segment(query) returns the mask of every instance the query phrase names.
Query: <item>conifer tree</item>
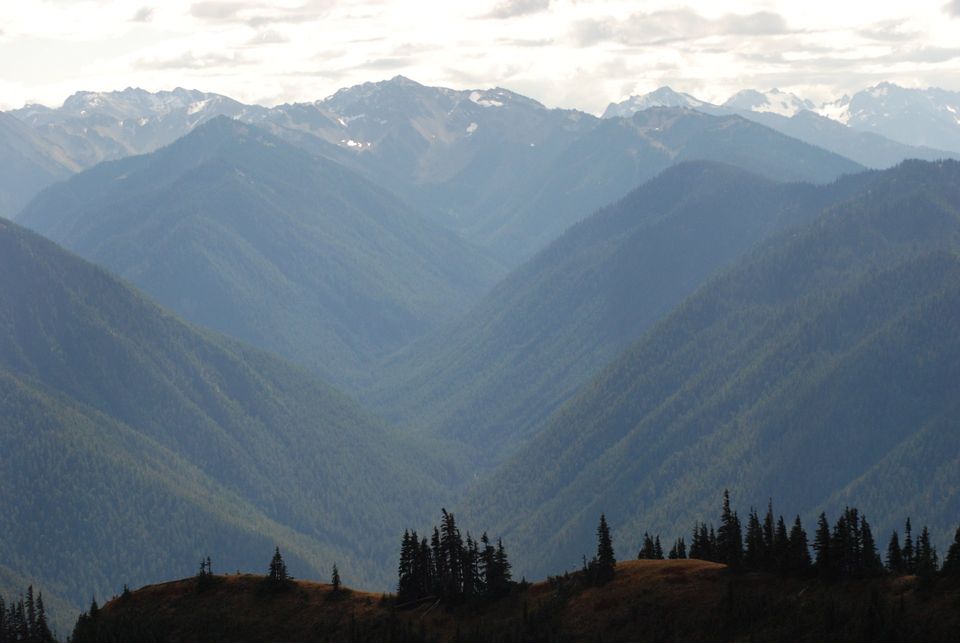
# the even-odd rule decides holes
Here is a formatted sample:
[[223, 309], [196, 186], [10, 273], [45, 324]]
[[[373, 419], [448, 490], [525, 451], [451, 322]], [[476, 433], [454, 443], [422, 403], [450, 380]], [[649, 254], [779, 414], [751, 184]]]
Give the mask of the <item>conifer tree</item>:
[[616, 562], [610, 532], [604, 514], [602, 514], [600, 520], [597, 530], [598, 545], [597, 546], [596, 562], [594, 572], [594, 580], [599, 584], [604, 584], [613, 578], [615, 571], [615, 566]]
[[821, 575], [829, 575], [832, 569], [831, 551], [830, 547], [831, 541], [831, 535], [829, 525], [825, 513], [821, 513], [818, 519], [818, 523], [813, 546], [815, 553], [815, 566]]
[[958, 527], [955, 533], [954, 541], [949, 548], [941, 570], [943, 574], [951, 576], [960, 576], [960, 527]]
[[660, 541], [659, 534], [655, 537], [654, 544], [654, 558], [658, 560], [663, 560], [664, 556], [662, 546]]
[[36, 621], [33, 629], [35, 641], [39, 643], [54, 643], [55, 640], [51, 631], [47, 619], [42, 593], [38, 594], [36, 602]]
[[773, 569], [777, 572], [782, 574], [788, 572], [789, 560], [789, 537], [783, 516], [779, 516], [774, 535], [773, 549], [771, 559], [773, 562]]
[[705, 538], [701, 529], [701, 523], [697, 520], [692, 531], [691, 542], [689, 550], [689, 557], [695, 559], [706, 560], [705, 553], [705, 549], [706, 545]]
[[755, 509], [751, 508], [747, 521], [745, 556], [744, 562], [747, 567], [751, 569], [762, 569], [765, 565], [766, 554], [763, 530], [757, 513]]
[[932, 577], [936, 573], [938, 565], [937, 553], [931, 543], [928, 528], [924, 526], [917, 541], [915, 562], [917, 575], [924, 578]]
[[643, 538], [643, 542], [640, 550], [638, 554], [638, 559], [643, 560], [652, 560], [656, 558], [656, 548], [654, 540], [647, 531], [645, 532]]
[[763, 523], [763, 538], [765, 557], [765, 569], [772, 569], [774, 565], [772, 558], [773, 554], [774, 539], [775, 533], [775, 517], [772, 505], [772, 498], [768, 500], [768, 506]]
[[899, 575], [905, 573], [902, 555], [902, 550], [900, 545], [898, 532], [894, 530], [888, 543], [886, 555], [886, 568], [889, 573]]
[[331, 580], [332, 590], [335, 594], [341, 590], [341, 580], [337, 565], [334, 563], [332, 570]]
[[25, 605], [26, 623], [28, 635], [31, 641], [34, 637], [35, 633], [35, 627], [37, 619], [36, 606], [34, 598], [34, 594], [32, 585], [29, 585], [27, 591]]
[[268, 571], [268, 581], [275, 584], [282, 584], [287, 582], [290, 578], [288, 574], [286, 565], [279, 551], [278, 545], [271, 560]]
[[668, 558], [671, 559], [683, 559], [687, 558], [687, 548], [683, 537], [678, 537], [669, 553]]
[[916, 554], [912, 537], [912, 527], [910, 517], [906, 518], [904, 544], [901, 556], [903, 561], [903, 565], [906, 573], [911, 574], [916, 573]]
[[742, 534], [739, 520], [735, 512], [731, 510], [728, 490], [724, 489], [720, 526], [716, 532], [717, 551], [720, 561], [732, 567], [738, 567], [742, 560], [743, 551]]
[[869, 524], [866, 519], [866, 516], [862, 516], [860, 522], [860, 545], [861, 561], [860, 565], [863, 572], [868, 575], [872, 575], [882, 572], [883, 566]]
[[806, 531], [803, 529], [800, 517], [801, 516], [797, 515], [789, 535], [788, 547], [789, 551], [789, 559], [788, 568], [791, 573], [804, 573], [810, 568], [811, 562]]

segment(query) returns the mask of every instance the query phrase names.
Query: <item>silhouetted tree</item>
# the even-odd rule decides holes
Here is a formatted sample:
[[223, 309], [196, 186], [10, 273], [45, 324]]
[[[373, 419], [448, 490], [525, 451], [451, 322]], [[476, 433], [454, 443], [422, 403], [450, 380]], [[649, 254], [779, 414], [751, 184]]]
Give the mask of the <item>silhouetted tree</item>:
[[938, 566], [938, 560], [936, 551], [931, 543], [928, 528], [924, 526], [917, 541], [915, 563], [917, 576], [924, 578], [930, 578], [937, 572]]
[[602, 514], [600, 520], [597, 530], [597, 537], [598, 541], [597, 550], [593, 572], [594, 581], [599, 584], [603, 584], [612, 579], [615, 573], [615, 567], [616, 561], [610, 533], [604, 514]]
[[954, 540], [950, 546], [947, 553], [941, 570], [943, 574], [953, 576], [960, 576], [960, 527], [958, 527], [955, 533]]
[[905, 529], [904, 544], [901, 555], [905, 571], [909, 574], [916, 574], [916, 554], [913, 541], [911, 520], [909, 516], [906, 520]]
[[745, 542], [745, 551], [744, 562], [745, 566], [751, 569], [763, 569], [766, 565], [766, 552], [763, 531], [758, 515], [755, 509], [751, 508], [748, 517]]
[[341, 578], [336, 564], [335, 562], [332, 568], [331, 583], [333, 592], [339, 592], [341, 589]]
[[668, 555], [668, 559], [683, 559], [687, 558], [687, 548], [683, 537], [678, 537]]
[[874, 575], [882, 572], [883, 566], [872, 533], [870, 526], [865, 516], [862, 516], [860, 522], [860, 567], [863, 573], [867, 575]]
[[288, 575], [287, 568], [278, 547], [276, 547], [268, 569], [268, 581], [274, 584], [283, 584], [290, 580], [290, 576]]
[[826, 576], [830, 575], [832, 569], [831, 552], [831, 537], [829, 525], [825, 513], [821, 513], [818, 519], [818, 523], [813, 546], [815, 553], [815, 566], [817, 570], [821, 575]]
[[898, 532], [894, 529], [888, 544], [886, 556], [886, 568], [892, 574], [899, 575], [905, 573], [905, 568], [902, 555], [902, 551], [899, 540]]
[[720, 561], [732, 567], [738, 567], [742, 560], [743, 552], [742, 535], [740, 522], [735, 512], [731, 510], [728, 490], [724, 490], [720, 525], [716, 533], [716, 541], [717, 551]]
[[800, 517], [801, 516], [797, 515], [788, 538], [788, 570], [790, 573], [799, 574], [807, 572], [811, 565], [811, 561], [806, 531], [803, 529]]

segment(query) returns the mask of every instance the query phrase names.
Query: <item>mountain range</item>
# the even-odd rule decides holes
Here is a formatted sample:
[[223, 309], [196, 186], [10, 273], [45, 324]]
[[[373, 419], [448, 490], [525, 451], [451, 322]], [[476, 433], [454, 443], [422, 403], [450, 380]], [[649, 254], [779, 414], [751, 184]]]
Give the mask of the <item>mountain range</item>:
[[546, 106], [505, 89], [451, 90], [399, 78], [347, 88], [322, 101], [264, 108], [197, 91], [77, 93], [56, 110], [35, 106], [0, 115], [0, 214], [17, 215], [0, 221], [0, 449], [18, 455], [0, 460], [0, 593], [35, 582], [61, 611], [122, 587], [195, 572], [198, 558], [211, 554], [218, 569], [260, 569], [280, 544], [295, 575], [326, 579], [334, 562], [351, 585], [392, 590], [401, 531], [442, 507], [505, 538], [518, 578], [573, 568], [592, 550], [598, 514], [607, 514], [626, 553], [649, 531], [668, 542], [713, 508], [726, 487], [742, 507], [765, 505], [770, 495], [811, 524], [818, 512], [857, 504], [881, 534], [917, 514], [942, 544], [960, 511], [957, 415], [960, 377], [960, 169], [949, 134], [952, 93], [879, 85], [834, 106], [818, 107], [785, 91], [742, 92], [718, 106], [666, 88], [610, 107], [604, 117]]
[[123, 583], [137, 584], [164, 579], [173, 569], [192, 574], [201, 558], [210, 554], [219, 569], [256, 569], [265, 565], [276, 544], [283, 547], [293, 574], [325, 577], [335, 562], [345, 576], [364, 586], [387, 587], [394, 537], [413, 516], [425, 516], [444, 495], [445, 467], [432, 451], [400, 435], [315, 377], [270, 355], [184, 323], [108, 273], [9, 221], [0, 220], [0, 446], [5, 456], [0, 463], [0, 558], [8, 571], [0, 577], [7, 584], [29, 582], [44, 588], [44, 595], [79, 608], [93, 595], [107, 597]]
[[593, 540], [596, 515], [603, 511], [617, 526], [618, 540], [638, 543], [643, 532], [660, 533], [668, 540], [689, 533], [695, 515], [710, 506], [712, 490], [728, 487], [741, 506], [763, 507], [770, 496], [801, 513], [809, 524], [823, 508], [835, 512], [854, 497], [881, 533], [896, 528], [909, 515], [923, 511], [941, 542], [952, 532], [960, 501], [956, 439], [960, 392], [960, 339], [955, 322], [960, 313], [960, 162], [908, 163], [879, 175], [862, 194], [827, 208], [812, 223], [779, 233], [709, 281], [612, 362], [536, 430], [532, 438], [508, 462], [480, 482], [467, 501], [476, 520], [493, 525], [521, 550], [529, 574], [576, 565]]
[[331, 381], [347, 382], [362, 376], [377, 357], [392, 352], [454, 315], [473, 301], [502, 274], [497, 263], [450, 232], [425, 220], [389, 193], [346, 168], [296, 148], [255, 127], [220, 116], [156, 153], [101, 164], [41, 193], [19, 216], [18, 221], [127, 279], [187, 319], [300, 362]]
[[[787, 135], [838, 154], [873, 169], [886, 169], [908, 159], [934, 160], [945, 159], [960, 159], [960, 147], [956, 146], [952, 128], [960, 132], [960, 122], [952, 116], [958, 108], [956, 96], [940, 90], [912, 90], [885, 83], [834, 103], [818, 106], [793, 94], [775, 89], [765, 92], [742, 90], [720, 105], [714, 105], [664, 87], [645, 95], [633, 96], [619, 103], [611, 103], [603, 117], [624, 117], [639, 111], [661, 106], [683, 106], [714, 115], [734, 114], [759, 123]], [[909, 130], [914, 136], [905, 135], [901, 120], [916, 121]], [[880, 99], [887, 95], [901, 98], [890, 104]], [[855, 107], [852, 113], [848, 107], [852, 100]]]
[[488, 465], [509, 454], [533, 434], [541, 422], [591, 376], [690, 295], [715, 272], [734, 262], [760, 241], [784, 229], [811, 219], [824, 208], [866, 190], [875, 178], [873, 174], [856, 175], [826, 187], [776, 182], [728, 165], [700, 161], [679, 164], [574, 227], [499, 284], [461, 319], [421, 340], [386, 363], [384, 378], [364, 399], [391, 420], [442, 439], [463, 442]]
[[[31, 105], [9, 113], [69, 154], [72, 164], [82, 167], [132, 154], [151, 152], [188, 133], [199, 124], [222, 114], [267, 129], [278, 138], [355, 170], [409, 202], [418, 212], [488, 250], [509, 267], [519, 265], [576, 221], [622, 195], [677, 160], [699, 158], [710, 151], [708, 144], [679, 147], [652, 128], [611, 130], [605, 120], [574, 110], [552, 109], [505, 89], [467, 90], [428, 87], [399, 76], [390, 80], [346, 88], [323, 100], [268, 108], [240, 104], [224, 96], [182, 89], [154, 94], [132, 88], [119, 92], [78, 92], [57, 109]], [[606, 116], [628, 117], [650, 107], [685, 107], [718, 116], [737, 115], [760, 122], [789, 136], [849, 158], [865, 167], [886, 168], [910, 157], [931, 160], [952, 156], [948, 152], [896, 143], [873, 131], [871, 135], [828, 119], [776, 119], [783, 110], [763, 111], [736, 107], [746, 105], [744, 94], [720, 108], [665, 88], [607, 110]], [[810, 151], [806, 171], [786, 174], [760, 164], [752, 169], [778, 179], [820, 180], [841, 168], [838, 159], [814, 159], [817, 153]], [[755, 109], [766, 109], [754, 100]]]

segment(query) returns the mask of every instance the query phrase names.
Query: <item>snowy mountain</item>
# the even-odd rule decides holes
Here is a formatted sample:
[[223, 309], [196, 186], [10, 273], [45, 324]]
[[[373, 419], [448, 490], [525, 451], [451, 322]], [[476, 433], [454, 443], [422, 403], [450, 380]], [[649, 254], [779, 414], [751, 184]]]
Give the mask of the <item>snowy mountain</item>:
[[709, 106], [709, 104], [699, 100], [688, 94], [675, 91], [669, 87], [665, 86], [644, 95], [635, 95], [619, 103], [611, 103], [603, 113], [603, 118], [628, 117], [637, 112], [654, 107], [683, 107], [697, 109]]
[[766, 92], [749, 89], [739, 91], [726, 101], [723, 106], [728, 108], [761, 113], [773, 113], [783, 116], [791, 117], [804, 110], [814, 110], [816, 107], [814, 103], [808, 100], [802, 99], [794, 94], [774, 88]]
[[816, 111], [822, 115], [845, 124], [855, 129], [877, 133], [899, 142], [911, 145], [928, 146], [960, 152], [960, 92], [952, 92], [936, 88], [920, 89], [904, 88], [891, 83], [881, 83], [875, 86], [823, 105]]
[[198, 124], [222, 115], [238, 118], [252, 118], [266, 112], [266, 108], [245, 105], [221, 95], [180, 88], [153, 93], [139, 88], [128, 88], [122, 91], [104, 92], [76, 92], [58, 108], [30, 105], [10, 113], [31, 127], [44, 138], [60, 147], [80, 166], [89, 167], [104, 160], [112, 160], [136, 154], [148, 153], [169, 144], [188, 133]]

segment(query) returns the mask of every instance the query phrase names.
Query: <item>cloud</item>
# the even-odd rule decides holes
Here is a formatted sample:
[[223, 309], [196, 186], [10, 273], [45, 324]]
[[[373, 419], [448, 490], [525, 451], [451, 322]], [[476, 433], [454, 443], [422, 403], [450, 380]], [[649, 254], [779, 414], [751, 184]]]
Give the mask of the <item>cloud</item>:
[[482, 18], [501, 19], [506, 19], [538, 13], [547, 10], [550, 6], [551, 0], [504, 0], [498, 4], [488, 13], [481, 16]]
[[193, 3], [190, 8], [190, 14], [194, 17], [203, 20], [218, 22], [227, 22], [237, 20], [241, 11], [248, 7], [245, 3], [239, 2], [220, 2], [213, 0], [207, 0]]
[[601, 20], [593, 19], [581, 20], [573, 25], [572, 36], [580, 46], [589, 46], [606, 41], [616, 42], [632, 46], [644, 46], [696, 40], [711, 36], [726, 35], [755, 36], [779, 35], [792, 33], [785, 19], [779, 14], [767, 11], [744, 14], [727, 13], [713, 20], [686, 8], [645, 13], [636, 13], [622, 20], [612, 19]]
[[190, 14], [195, 18], [206, 22], [225, 23], [241, 23], [256, 28], [274, 24], [311, 22], [321, 19], [335, 3], [330, 0], [310, 0], [291, 8], [279, 7], [271, 3], [252, 3], [232, 1], [204, 0], [190, 4]]
[[154, 9], [148, 6], [144, 6], [137, 10], [130, 20], [134, 22], [146, 23], [151, 21], [153, 17], [154, 13]]
[[259, 32], [247, 42], [247, 46], [256, 46], [278, 44], [282, 44], [290, 42], [289, 38], [278, 32], [277, 31], [268, 29], [268, 30]]
[[189, 50], [174, 56], [145, 58], [135, 61], [134, 66], [140, 69], [157, 70], [201, 70], [220, 67], [235, 67], [251, 63], [238, 54], [204, 53], [197, 53]]
[[955, 17], [960, 17], [960, 0], [952, 0], [945, 5], [944, 6], [944, 11]]

